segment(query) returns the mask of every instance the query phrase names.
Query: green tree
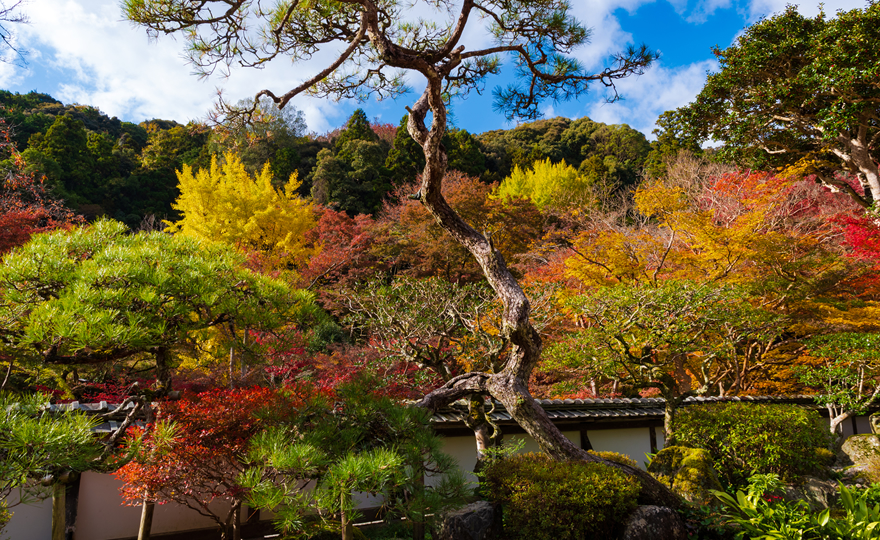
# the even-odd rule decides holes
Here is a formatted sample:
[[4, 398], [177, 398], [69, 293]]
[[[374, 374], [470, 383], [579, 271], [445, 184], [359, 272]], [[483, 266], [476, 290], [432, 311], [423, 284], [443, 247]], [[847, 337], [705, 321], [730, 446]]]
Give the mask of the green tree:
[[[180, 125], [172, 121], [151, 120], [138, 126], [144, 133], [135, 132], [137, 144], [143, 143], [136, 169], [113, 186], [116, 209], [112, 217], [135, 229], [146, 218], [153, 216], [158, 219], [178, 220], [180, 216], [171, 206], [180, 195], [176, 173], [185, 165], [208, 168], [211, 163], [206, 149], [209, 133], [205, 127], [197, 124]], [[141, 135], [146, 137], [143, 141]]]
[[[510, 130], [492, 130], [479, 135], [478, 140], [487, 159], [487, 167], [491, 173], [489, 180], [500, 180], [510, 175], [516, 166], [525, 169], [529, 168], [535, 161], [549, 159], [554, 162], [570, 159], [572, 153], [563, 136], [571, 126], [579, 121], [572, 121], [565, 118], [557, 117], [550, 119], [542, 119], [520, 125]], [[568, 161], [576, 167], [580, 161]]]
[[423, 169], [425, 164], [424, 155], [421, 148], [412, 138], [407, 130], [408, 116], [404, 116], [401, 120], [392, 143], [392, 147], [388, 153], [385, 164], [392, 182], [395, 187], [415, 182], [417, 176]]
[[[549, 454], [559, 459], [602, 460], [573, 445], [555, 426], [527, 390], [528, 379], [542, 352], [541, 338], [529, 322], [529, 301], [489, 236], [479, 233], [452, 210], [440, 192], [449, 156], [441, 142], [447, 130], [447, 103], [471, 90], [480, 90], [488, 77], [500, 72], [501, 55], [513, 57], [518, 79], [506, 88], [495, 90], [496, 108], [510, 118], [533, 119], [539, 115], [539, 104], [546, 99], [568, 99], [585, 93], [592, 82], [600, 81], [613, 91], [616, 80], [642, 71], [657, 56], [644, 45], [615, 56], [613, 65], [593, 75], [569, 54], [588, 40], [589, 31], [569, 14], [569, 4], [561, 0], [465, 0], [461, 5], [449, 3], [430, 4], [439, 12], [428, 18], [413, 18], [406, 2], [354, 0], [350, 3], [319, 2], [306, 4], [282, 2], [271, 9], [248, 2], [229, 4], [221, 0], [170, 4], [160, 0], [125, 0], [125, 17], [148, 28], [151, 33], [183, 33], [188, 42], [191, 62], [206, 73], [219, 66], [235, 63], [261, 65], [280, 57], [303, 59], [318, 50], [339, 46], [340, 53], [323, 71], [280, 94], [265, 89], [257, 96], [268, 96], [282, 107], [303, 92], [340, 98], [393, 97], [408, 90], [402, 70], [424, 77], [426, 88], [409, 110], [408, 131], [422, 149], [426, 161], [417, 196], [443, 229], [473, 254], [504, 306], [502, 332], [511, 345], [504, 370], [493, 374], [474, 372], [461, 375], [424, 398], [420, 406], [434, 408], [474, 393], [490, 394], [503, 403], [509, 412]], [[472, 17], [484, 17], [488, 22], [494, 45], [468, 51], [460, 42]], [[635, 467], [613, 464], [640, 478], [645, 499], [675, 506], [679, 502], [666, 488]], [[435, 20], [452, 20], [447, 28], [437, 27]]]
[[444, 141], [448, 155], [448, 168], [468, 175], [477, 177], [482, 176], [486, 169], [485, 157], [480, 149], [477, 139], [471, 134], [465, 130], [453, 128], [448, 131]]
[[[816, 174], [821, 181], [844, 191], [865, 207], [880, 199], [880, 175], [877, 164], [880, 159], [877, 142], [880, 132], [880, 67], [874, 56], [880, 39], [880, 4], [872, 1], [866, 8], [840, 12], [830, 20], [823, 12], [813, 18], [803, 17], [793, 5], [781, 13], [748, 27], [735, 45], [723, 50], [713, 49], [722, 70], [710, 76], [705, 87], [690, 105], [664, 114], [658, 123], [662, 129], [689, 144], [712, 140], [725, 143], [718, 154], [720, 158], [763, 170], [788, 167], [789, 173]], [[858, 176], [862, 184], [864, 195], [833, 174], [842, 169]]]
[[[408, 116], [404, 116], [395, 134], [392, 146], [388, 153], [385, 165], [389, 172], [392, 184], [396, 187], [415, 182], [417, 175], [423, 170], [425, 163], [424, 155], [420, 146], [412, 139], [407, 130]], [[448, 168], [475, 177], [482, 176], [486, 169], [486, 158], [481, 150], [478, 139], [465, 130], [452, 128], [444, 136], [443, 143], [448, 153]]]
[[806, 384], [819, 390], [821, 394], [816, 397], [817, 402], [826, 407], [829, 413], [829, 426], [832, 435], [838, 438], [842, 437], [842, 423], [853, 415], [862, 414], [880, 398], [880, 333], [840, 332], [811, 337], [805, 342], [809, 354], [824, 359], [819, 366], [803, 367], [798, 370], [798, 378]]
[[45, 134], [35, 134], [29, 142], [29, 147], [22, 154], [32, 170], [46, 175], [50, 182], [62, 197], [78, 204], [95, 200], [99, 195], [93, 182], [94, 157], [89, 148], [89, 136], [82, 121], [65, 115], [57, 117]]
[[67, 366], [76, 380], [76, 370], [113, 362], [134, 362], [151, 358], [160, 392], [169, 390], [176, 353], [187, 348], [198, 333], [221, 325], [233, 324], [239, 329], [274, 330], [287, 323], [299, 308], [309, 309], [313, 302], [309, 293], [291, 291], [285, 284], [243, 269], [243, 256], [224, 244], [201, 241], [181, 235], [173, 236], [158, 232], [131, 234], [118, 222], [102, 220], [94, 224], [35, 236], [31, 242], [7, 255], [0, 272], [0, 354], [27, 369]]
[[285, 184], [292, 173], [297, 172], [301, 162], [300, 147], [304, 142], [307, 129], [304, 113], [293, 107], [279, 109], [268, 97], [255, 102], [251, 100], [242, 100], [236, 107], [255, 109], [252, 117], [246, 120], [240, 117], [233, 118], [228, 122], [223, 122], [221, 116], [211, 132], [210, 145], [213, 153], [221, 155], [228, 153], [233, 153], [239, 156], [249, 174], [255, 175], [259, 173], [267, 162], [270, 164], [276, 186]]
[[[668, 445], [673, 444], [675, 410], [686, 397], [714, 392], [719, 382], [724, 380], [747, 352], [749, 343], [771, 339], [780, 332], [779, 319], [770, 313], [752, 306], [739, 288], [716, 284], [700, 285], [687, 281], [667, 280], [655, 284], [603, 287], [571, 300], [571, 307], [585, 328], [575, 334], [573, 350], [587, 350], [586, 359], [600, 365], [609, 364], [618, 372], [621, 379], [636, 388], [658, 388], [666, 401], [664, 426]], [[573, 363], [579, 363], [580, 358], [570, 358]]]
[[[13, 490], [19, 490], [19, 502], [27, 502], [34, 498], [53, 497], [53, 519], [52, 540], [64, 538], [65, 521], [76, 516], [65, 516], [65, 497], [73, 497], [72, 506], [76, 509], [80, 473], [91, 470], [109, 472], [121, 466], [130, 456], [122, 455], [114, 447], [132, 424], [133, 419], [142, 409], [142, 401], [138, 400], [127, 416], [109, 436], [103, 439], [96, 437], [93, 429], [99, 420], [63, 406], [49, 406], [44, 395], [17, 395], [6, 392], [0, 394], [0, 502], [0, 515], [7, 506], [7, 498]], [[5, 523], [0, 518], [0, 532]], [[66, 524], [72, 527], [76, 522]]]
[[15, 126], [16, 130], [12, 137], [14, 143], [19, 151], [26, 149], [29, 138], [36, 133], [44, 133], [54, 123], [54, 117], [42, 112], [41, 108], [44, 104], [57, 105], [63, 105], [51, 96], [33, 91], [26, 94], [20, 94], [2, 90], [0, 94], [0, 103], [3, 107], [1, 114], [6, 119], [7, 124]]
[[38, 394], [17, 396], [5, 392], [0, 397], [0, 444], [0, 495], [4, 500], [15, 489], [28, 488], [39, 493], [42, 485], [33, 481], [68, 472], [82, 472], [90, 469], [102, 455], [104, 447], [91, 431], [96, 424], [95, 419], [73, 411], [60, 411], [56, 414], [41, 414], [47, 405], [46, 397]]
[[371, 214], [379, 209], [383, 197], [390, 189], [389, 175], [386, 165], [388, 150], [387, 143], [381, 141], [371, 127], [362, 109], [358, 109], [350, 117], [345, 128], [334, 141], [334, 151], [323, 150], [319, 153], [317, 165], [311, 176], [312, 180], [312, 195], [316, 202], [334, 207], [351, 215], [362, 214]]
[[347, 122], [345, 127], [337, 138], [333, 141], [335, 152], [340, 158], [346, 161], [350, 161], [352, 157], [346, 147], [350, 142], [357, 140], [372, 142], [378, 142], [379, 138], [372, 129], [364, 111], [359, 108], [352, 115]]
[[[352, 540], [354, 536], [353, 522], [357, 515], [353, 492], [359, 491], [385, 495], [385, 505], [393, 514], [407, 518], [407, 523], [423, 529], [412, 537], [424, 537], [424, 522], [464, 499], [466, 484], [453, 459], [441, 452], [442, 440], [430, 429], [427, 411], [405, 406], [376, 394], [367, 378], [340, 386], [332, 396], [318, 396], [307, 399], [285, 418], [266, 422], [269, 427], [255, 438], [248, 456], [252, 466], [242, 477], [243, 485], [249, 489], [249, 502], [257, 507], [271, 509], [282, 534], [312, 536], [323, 529], [338, 532], [343, 540]], [[314, 489], [305, 489], [312, 481]]]

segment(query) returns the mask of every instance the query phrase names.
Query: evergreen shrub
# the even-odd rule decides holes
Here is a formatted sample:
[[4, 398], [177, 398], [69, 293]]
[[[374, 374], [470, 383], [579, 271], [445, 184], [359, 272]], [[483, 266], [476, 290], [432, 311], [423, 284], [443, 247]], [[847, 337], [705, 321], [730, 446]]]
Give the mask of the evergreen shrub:
[[817, 449], [830, 446], [830, 435], [826, 424], [817, 413], [797, 406], [780, 404], [734, 403], [688, 406], [680, 410], [674, 424], [674, 428], [678, 444], [695, 448], [703, 448], [710, 452], [722, 484], [732, 487], [743, 487], [752, 474], [778, 474], [783, 481], [788, 482], [823, 470], [827, 463], [827, 453]]
[[634, 467], [638, 467], [638, 463], [628, 456], [617, 452], [609, 451], [597, 451], [589, 450], [588, 453], [595, 455], [604, 459], [610, 461]]
[[488, 500], [502, 503], [506, 537], [534, 540], [602, 540], [613, 537], [612, 529], [636, 507], [640, 486], [636, 480], [612, 467], [599, 463], [577, 461], [559, 462], [553, 460], [545, 454], [527, 453], [496, 460], [488, 464], [482, 474], [482, 493]]

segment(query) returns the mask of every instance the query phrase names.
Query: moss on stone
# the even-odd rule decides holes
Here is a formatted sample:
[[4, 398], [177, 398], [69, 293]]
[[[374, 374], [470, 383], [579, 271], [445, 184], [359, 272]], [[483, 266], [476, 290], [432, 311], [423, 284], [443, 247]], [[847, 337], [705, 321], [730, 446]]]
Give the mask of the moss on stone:
[[872, 461], [880, 457], [880, 437], [874, 434], [863, 434], [859, 435], [853, 435], [846, 439], [840, 450], [849, 457], [855, 465], [867, 465], [869, 461]]
[[703, 449], [692, 448], [677, 446], [670, 446], [657, 453], [649, 465], [647, 470], [662, 483], [689, 501], [698, 504], [706, 504], [714, 500], [709, 490], [723, 490], [715, 471], [710, 453]]

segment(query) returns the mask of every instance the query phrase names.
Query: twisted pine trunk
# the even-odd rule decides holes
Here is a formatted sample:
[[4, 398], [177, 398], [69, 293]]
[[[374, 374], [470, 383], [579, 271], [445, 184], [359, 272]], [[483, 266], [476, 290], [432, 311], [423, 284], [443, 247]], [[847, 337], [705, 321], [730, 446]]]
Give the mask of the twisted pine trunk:
[[[442, 74], [434, 66], [422, 65], [419, 70], [428, 78], [428, 87], [409, 112], [408, 132], [424, 151], [426, 162], [417, 196], [442, 228], [473, 254], [490, 285], [503, 303], [502, 333], [510, 342], [510, 351], [504, 367], [499, 373], [470, 372], [456, 377], [422, 399], [419, 405], [433, 410], [473, 394], [489, 395], [501, 402], [516, 421], [549, 455], [558, 460], [572, 459], [603, 462], [637, 478], [642, 486], [640, 501], [664, 506], [679, 507], [680, 498], [645, 472], [635, 467], [606, 461], [577, 447], [563, 435], [527, 390], [527, 382], [540, 357], [542, 346], [541, 338], [530, 322], [530, 303], [488, 235], [480, 234], [464, 221], [448, 204], [440, 192], [447, 164], [447, 154], [440, 141], [446, 129], [446, 110], [441, 91]], [[428, 111], [432, 116], [430, 129], [424, 124]], [[456, 66], [452, 63], [444, 66], [443, 70], [451, 70]]]

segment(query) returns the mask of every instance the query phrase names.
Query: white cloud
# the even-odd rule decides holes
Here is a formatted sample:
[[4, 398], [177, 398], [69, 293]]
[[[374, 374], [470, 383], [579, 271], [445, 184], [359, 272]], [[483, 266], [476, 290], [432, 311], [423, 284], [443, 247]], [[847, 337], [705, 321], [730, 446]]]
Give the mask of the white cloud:
[[633, 77], [622, 80], [618, 83], [618, 89], [623, 99], [613, 103], [596, 102], [588, 106], [587, 115], [593, 120], [611, 124], [625, 123], [653, 138], [651, 132], [656, 126], [656, 120], [661, 113], [683, 106], [692, 101], [705, 84], [707, 71], [715, 71], [718, 67], [714, 60], [707, 60], [686, 66], [667, 68], [660, 63], [655, 64], [642, 77]]
[[[749, 11], [749, 19], [753, 23], [763, 16], [770, 16], [784, 11], [787, 5], [794, 3], [792, 0], [752, 0]], [[864, 9], [867, 4], [867, 0], [835, 0], [823, 2], [826, 16], [833, 17], [838, 10]], [[798, 12], [806, 16], [816, 16], [819, 12], [819, 5], [822, 0], [800, 0], [797, 2], [798, 8]]]
[[731, 0], [701, 0], [694, 7], [686, 18], [687, 21], [692, 23], [699, 24], [706, 22], [709, 16], [713, 15], [716, 10], [731, 8]]
[[617, 18], [613, 16], [614, 11], [621, 8], [633, 13], [641, 6], [653, 0], [594, 0], [586, 2], [575, 2], [572, 7], [572, 15], [592, 30], [590, 43], [586, 46], [574, 51], [574, 56], [583, 63], [587, 70], [594, 71], [599, 70], [605, 67], [610, 56], [625, 49], [626, 45], [633, 42], [633, 37], [630, 33], [623, 31]]
[[[123, 20], [117, 0], [43, 0], [28, 6], [29, 25], [20, 27], [19, 32], [23, 46], [36, 53], [39, 61], [34, 60], [27, 69], [16, 68], [12, 76], [0, 65], [0, 82], [7, 88], [14, 84], [13, 77], [21, 79], [40, 70], [57, 70], [55, 77], [64, 76], [56, 82], [56, 88], [39, 88], [64, 101], [97, 105], [108, 115], [134, 121], [153, 118], [173, 119], [182, 122], [203, 118], [211, 108], [218, 88], [223, 88], [225, 99], [233, 101], [252, 96], [265, 87], [282, 94], [318, 70], [316, 66], [334, 54], [324, 50], [311, 61], [294, 67], [283, 60], [274, 62], [264, 70], [235, 68], [227, 79], [217, 75], [200, 81], [183, 56], [185, 42], [165, 36], [151, 42], [144, 31]], [[331, 102], [307, 97], [298, 97], [291, 103], [304, 111], [310, 129], [319, 133], [339, 124], [340, 108]]]
[[16, 64], [22, 60], [13, 52], [9, 51], [5, 54], [0, 56], [0, 85], [4, 88], [8, 88], [21, 82], [24, 77], [21, 68]]

